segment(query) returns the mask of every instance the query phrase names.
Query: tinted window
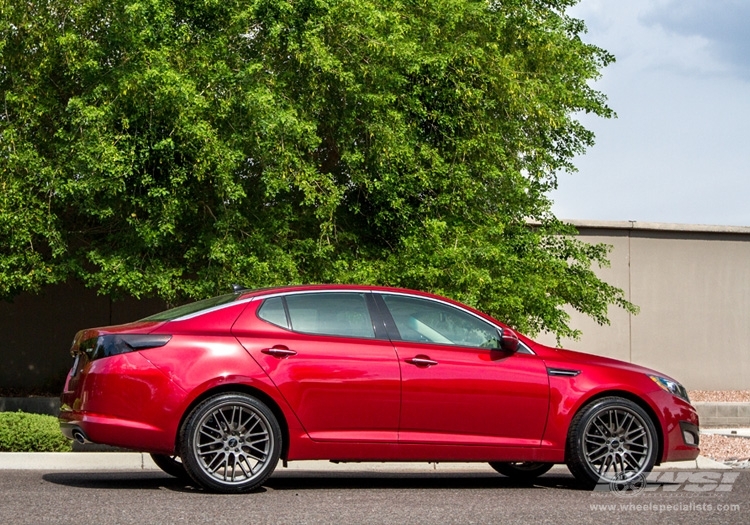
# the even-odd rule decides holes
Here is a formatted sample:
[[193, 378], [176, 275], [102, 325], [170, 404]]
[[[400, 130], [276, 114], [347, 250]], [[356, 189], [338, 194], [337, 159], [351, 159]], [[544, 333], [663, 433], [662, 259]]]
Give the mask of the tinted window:
[[367, 307], [364, 294], [358, 293], [310, 293], [308, 294], [295, 294], [285, 296], [292, 330], [307, 333], [366, 338], [374, 338], [373, 325]]
[[284, 328], [289, 328], [286, 315], [281, 297], [274, 297], [264, 301], [258, 312], [258, 316], [263, 320]]
[[191, 303], [158, 313], [141, 320], [145, 321], [165, 321], [172, 320], [225, 304], [237, 300], [240, 294], [227, 294], [220, 296], [214, 297]]
[[385, 295], [383, 298], [393, 318], [402, 340], [408, 341], [491, 348], [499, 348], [499, 337], [498, 330], [490, 324], [460, 309], [431, 300], [395, 295]]

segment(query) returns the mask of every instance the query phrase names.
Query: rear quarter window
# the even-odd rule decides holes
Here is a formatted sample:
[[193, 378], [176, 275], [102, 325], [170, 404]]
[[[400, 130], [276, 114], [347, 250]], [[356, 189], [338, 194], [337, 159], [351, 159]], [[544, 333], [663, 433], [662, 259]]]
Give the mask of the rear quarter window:
[[258, 317], [263, 320], [286, 329], [289, 329], [289, 325], [282, 297], [274, 297], [265, 300], [258, 311]]

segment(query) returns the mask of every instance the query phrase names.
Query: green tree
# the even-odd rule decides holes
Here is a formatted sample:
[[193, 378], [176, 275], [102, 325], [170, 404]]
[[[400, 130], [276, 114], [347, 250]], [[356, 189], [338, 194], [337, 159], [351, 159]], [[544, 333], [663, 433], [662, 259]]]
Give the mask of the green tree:
[[574, 118], [580, 111], [610, 117], [604, 96], [588, 85], [613, 58], [603, 50], [580, 41], [584, 23], [565, 14], [575, 0], [0, 0], [0, 294], [7, 297], [74, 277], [105, 293], [159, 296], [171, 302], [215, 294], [237, 281], [252, 286], [307, 282], [360, 282], [428, 289], [476, 305], [530, 334], [544, 328], [564, 337], [573, 334], [562, 306], [567, 304], [605, 323], [608, 304], [633, 309], [619, 290], [599, 280], [590, 267], [607, 264], [607, 246], [582, 244], [550, 211], [549, 193], [560, 170], [573, 170], [572, 158], [593, 144], [593, 135]]

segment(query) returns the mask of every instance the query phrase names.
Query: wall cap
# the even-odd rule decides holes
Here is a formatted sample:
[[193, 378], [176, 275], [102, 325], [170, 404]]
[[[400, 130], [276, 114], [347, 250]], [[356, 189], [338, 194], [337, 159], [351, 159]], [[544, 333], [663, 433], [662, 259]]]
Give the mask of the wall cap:
[[660, 231], [679, 232], [710, 233], [726, 233], [733, 234], [750, 235], [750, 226], [734, 226], [687, 224], [647, 222], [635, 221], [610, 221], [567, 219], [559, 219], [565, 223], [570, 224], [578, 228], [626, 230]]

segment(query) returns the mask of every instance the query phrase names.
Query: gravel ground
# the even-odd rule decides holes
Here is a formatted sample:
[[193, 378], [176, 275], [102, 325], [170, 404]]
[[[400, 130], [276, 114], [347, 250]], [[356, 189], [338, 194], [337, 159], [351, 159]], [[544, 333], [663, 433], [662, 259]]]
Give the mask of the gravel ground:
[[717, 391], [693, 390], [688, 392], [689, 397], [692, 402], [750, 402], [750, 390], [737, 390]]
[[700, 439], [700, 445], [701, 455], [717, 461], [728, 462], [742, 462], [750, 460], [750, 438], [725, 436], [721, 435], [701, 434]]
[[[745, 467], [750, 466], [750, 438], [736, 437], [717, 435], [702, 434], [700, 443], [701, 455], [715, 460], [724, 462], [736, 467]], [[707, 391], [703, 390], [694, 390], [688, 392], [691, 402], [750, 402], [750, 390]]]

